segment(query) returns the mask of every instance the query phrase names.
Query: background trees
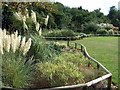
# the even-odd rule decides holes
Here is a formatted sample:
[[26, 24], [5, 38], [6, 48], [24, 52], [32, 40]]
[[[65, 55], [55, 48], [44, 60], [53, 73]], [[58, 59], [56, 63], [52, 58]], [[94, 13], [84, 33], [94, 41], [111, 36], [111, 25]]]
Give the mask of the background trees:
[[[49, 30], [56, 29], [70, 29], [76, 32], [80, 32], [91, 33], [91, 30], [89, 29], [87, 30], [86, 28], [90, 26], [91, 27], [94, 25], [90, 25], [92, 24], [96, 25], [102, 23], [110, 23], [117, 27], [120, 27], [120, 11], [119, 11], [113, 6], [111, 7], [108, 15], [107, 16], [102, 13], [100, 8], [95, 10], [91, 12], [82, 8], [81, 6], [77, 8], [73, 8], [67, 7], [62, 4], [58, 2], [23, 2], [18, 3], [16, 2], [13, 2], [9, 3], [2, 3], [2, 10], [3, 8], [2, 15], [2, 28], [6, 28], [7, 30], [11, 32], [16, 30], [17, 28], [20, 32], [23, 28], [24, 27], [18, 27], [14, 26], [16, 22], [14, 18], [12, 18], [14, 12], [19, 12], [19, 11], [24, 15], [26, 15], [26, 8], [28, 13], [31, 17], [31, 10], [33, 10], [36, 14], [37, 21], [39, 22], [42, 29], [46, 29], [45, 28]], [[48, 24], [49, 25], [45, 26], [44, 21], [44, 17], [45, 19], [48, 14], [49, 16]], [[95, 31], [93, 28], [92, 33], [94, 32], [95, 34], [96, 30], [95, 28]], [[17, 25], [20, 26], [22, 25]], [[33, 27], [32, 29], [34, 29]]]
[[109, 12], [108, 17], [113, 25], [117, 27], [119, 27], [119, 31], [120, 29], [120, 10], [117, 10], [115, 6], [111, 6], [113, 7], [110, 7], [110, 11]]

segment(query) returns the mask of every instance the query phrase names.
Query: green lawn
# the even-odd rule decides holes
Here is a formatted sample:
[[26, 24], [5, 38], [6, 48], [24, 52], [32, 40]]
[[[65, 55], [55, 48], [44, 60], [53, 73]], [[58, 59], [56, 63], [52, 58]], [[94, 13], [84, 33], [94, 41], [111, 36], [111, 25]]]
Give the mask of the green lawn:
[[112, 78], [114, 83], [118, 85], [118, 38], [116, 37], [88, 37], [90, 38], [85, 38], [82, 40], [78, 40], [75, 42], [81, 43], [86, 46], [87, 50], [90, 55], [91, 56], [97, 60], [107, 68], [113, 75], [113, 76]]

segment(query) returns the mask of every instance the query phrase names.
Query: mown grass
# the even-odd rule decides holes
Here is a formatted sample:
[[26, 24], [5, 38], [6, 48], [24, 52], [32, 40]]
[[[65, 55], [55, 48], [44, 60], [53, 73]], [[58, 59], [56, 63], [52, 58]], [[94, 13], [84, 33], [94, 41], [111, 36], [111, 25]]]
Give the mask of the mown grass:
[[116, 37], [91, 37], [87, 38], [83, 38], [85, 39], [75, 41], [75, 42], [80, 43], [81, 43], [86, 46], [87, 50], [90, 55], [91, 56], [97, 60], [102, 64], [111, 72], [113, 76], [112, 77], [113, 82], [118, 85], [118, 38]]

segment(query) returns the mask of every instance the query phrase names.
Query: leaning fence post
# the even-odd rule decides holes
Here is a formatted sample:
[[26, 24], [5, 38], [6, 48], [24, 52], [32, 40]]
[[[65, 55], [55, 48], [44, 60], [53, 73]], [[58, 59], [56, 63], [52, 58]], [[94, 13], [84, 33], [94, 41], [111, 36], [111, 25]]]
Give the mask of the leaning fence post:
[[111, 90], [111, 85], [112, 81], [112, 77], [111, 75], [108, 79], [108, 90]]
[[75, 43], [75, 49], [77, 49], [77, 43]]
[[99, 69], [99, 67], [100, 67], [98, 63], [97, 64], [97, 69]]
[[69, 40], [67, 40], [67, 45], [69, 48]]
[[82, 48], [83, 48], [81, 44], [81, 51], [82, 53]]
[[89, 68], [91, 64], [89, 59], [88, 66]]

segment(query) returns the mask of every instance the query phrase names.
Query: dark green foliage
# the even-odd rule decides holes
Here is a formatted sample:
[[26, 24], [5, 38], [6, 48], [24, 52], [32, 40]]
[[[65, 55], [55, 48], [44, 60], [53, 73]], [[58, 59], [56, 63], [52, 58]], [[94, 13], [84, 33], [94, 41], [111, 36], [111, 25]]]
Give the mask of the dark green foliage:
[[50, 32], [49, 32], [44, 35], [46, 37], [73, 37], [77, 35], [71, 30], [55, 30]]
[[31, 36], [32, 40], [32, 45], [29, 52], [28, 56], [30, 57], [33, 56], [33, 58], [37, 61], [35, 62], [39, 62], [53, 59], [54, 57], [60, 53], [60, 51], [59, 47], [56, 46], [52, 44], [47, 44], [47, 42], [39, 36], [37, 35], [33, 36]]
[[90, 33], [95, 34], [98, 28], [96, 24], [94, 23], [87, 23], [85, 26], [84, 32], [86, 33]]
[[[74, 31], [82, 32], [83, 31], [83, 27], [82, 26], [86, 24], [84, 23], [88, 23], [93, 22], [97, 24], [98, 23], [109, 23], [110, 21], [100, 10], [102, 9], [97, 9], [92, 12], [87, 11], [89, 10], [82, 9], [82, 7], [75, 8], [71, 8], [67, 7], [60, 3], [56, 2], [56, 3], [47, 2], [41, 3], [43, 2], [34, 2], [30, 4], [29, 2], [27, 3], [17, 3], [13, 2], [8, 4], [8, 7], [3, 4], [4, 8], [3, 9], [3, 28], [5, 28], [10, 31], [15, 30], [20, 30], [18, 31], [26, 34], [31, 33], [35, 33], [35, 26], [29, 22], [32, 22], [29, 20], [26, 21], [29, 28], [29, 30], [23, 30], [22, 24], [17, 22], [13, 19], [14, 20], [9, 19], [12, 17], [12, 12], [20, 11], [25, 15], [26, 12], [25, 12], [24, 8], [28, 8], [29, 13], [29, 15], [32, 9], [37, 15], [37, 20], [42, 28], [43, 30], [44, 28], [51, 29], [55, 29], [55, 28], [59, 29], [63, 29], [68, 28], [73, 30]], [[45, 15], [49, 15], [50, 17], [48, 22], [48, 26], [46, 27], [44, 24], [44, 18], [47, 16]], [[116, 19], [112, 21], [114, 21], [114, 24], [118, 26], [119, 18]], [[20, 6], [23, 9], [21, 10], [19, 9]], [[19, 25], [15, 26], [13, 26], [17, 24]], [[11, 9], [7, 8], [10, 7], [11, 7]], [[118, 17], [119, 17], [119, 15], [115, 16]]]
[[[3, 5], [2, 8], [3, 12], [2, 10], [2, 28], [6, 28], [7, 30], [14, 30], [12, 25], [13, 23], [11, 20], [11, 18], [13, 14], [11, 10], [5, 5]], [[12, 31], [10, 31], [10, 32], [11, 32]]]
[[105, 29], [99, 29], [95, 32], [98, 34], [108, 34], [108, 31]]
[[[78, 35], [78, 34], [71, 30], [65, 30], [67, 29], [63, 30], [56, 30], [45, 33], [44, 34], [45, 37], [55, 37], [57, 38], [53, 38], [52, 39], [61, 40], [75, 40], [80, 38], [76, 36]], [[47, 39], [51, 39], [51, 38], [45, 38]]]
[[109, 12], [108, 17], [111, 21], [111, 23], [115, 26], [120, 28], [120, 10], [117, 10], [115, 6], [111, 6], [113, 7], [110, 7], [110, 11]]

